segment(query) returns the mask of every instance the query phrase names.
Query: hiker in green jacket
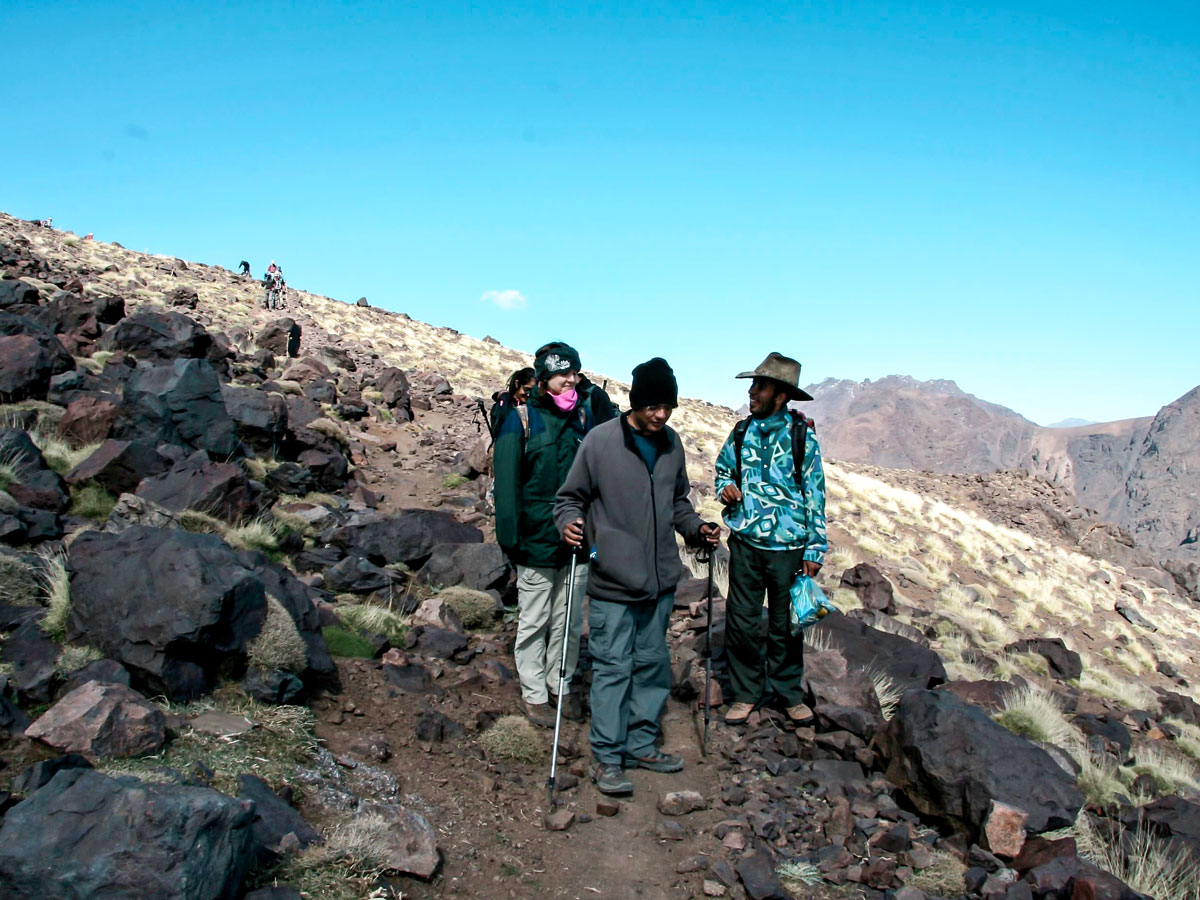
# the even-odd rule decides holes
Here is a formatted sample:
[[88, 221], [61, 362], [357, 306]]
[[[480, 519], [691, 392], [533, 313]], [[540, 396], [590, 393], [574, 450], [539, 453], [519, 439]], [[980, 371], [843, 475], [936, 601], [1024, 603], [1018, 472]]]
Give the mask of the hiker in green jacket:
[[[554, 727], [556, 698], [551, 696], [551, 686], [557, 687], [558, 664], [564, 639], [568, 641], [566, 678], [568, 686], [577, 666], [582, 618], [582, 603], [574, 604], [571, 623], [565, 622], [568, 576], [572, 562], [571, 550], [561, 540], [553, 516], [555, 496], [575, 458], [578, 447], [595, 421], [589, 405], [575, 390], [581, 364], [576, 350], [561, 342], [551, 345], [536, 357], [534, 367], [537, 385], [525, 404], [513, 408], [501, 421], [495, 444], [493, 460], [496, 539], [518, 570], [518, 622], [515, 657], [526, 715], [537, 726]], [[567, 692], [563, 699], [564, 717], [582, 719], [582, 706], [576, 694]], [[581, 596], [586, 589], [588, 566], [583, 562], [576, 567], [576, 596]]]
[[666, 423], [677, 404], [677, 384], [669, 364], [659, 357], [634, 368], [629, 412], [598, 426], [583, 444], [559, 493], [554, 515], [566, 543], [587, 548], [593, 555], [589, 586], [589, 650], [593, 665], [590, 741], [595, 763], [589, 772], [599, 791], [609, 794], [630, 794], [635, 786], [623, 771], [628, 766], [669, 773], [683, 769], [682, 757], [659, 749], [660, 719], [670, 691], [670, 658], [665, 636], [677, 584], [683, 571], [675, 539], [676, 532], [690, 544], [716, 546], [721, 531], [716, 524], [703, 522], [688, 499], [690, 491], [681, 439]]

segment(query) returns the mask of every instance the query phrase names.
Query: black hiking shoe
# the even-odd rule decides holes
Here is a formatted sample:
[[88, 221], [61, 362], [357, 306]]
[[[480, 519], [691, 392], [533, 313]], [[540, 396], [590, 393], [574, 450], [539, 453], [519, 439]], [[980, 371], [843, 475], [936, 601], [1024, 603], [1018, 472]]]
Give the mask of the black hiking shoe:
[[[564, 718], [570, 721], [583, 721], [585, 717], [582, 703], [578, 694], [571, 692], [565, 693], [562, 697], [562, 713]], [[551, 692], [549, 704], [552, 708], [556, 708], [558, 700], [557, 696]]]
[[596, 763], [589, 768], [589, 776], [601, 793], [612, 795], [631, 794], [634, 789], [633, 782], [625, 775], [621, 766], [614, 764]]
[[526, 716], [531, 723], [537, 726], [548, 728], [553, 728], [555, 725], [555, 710], [547, 703], [534, 704], [527, 701], [523, 703]]
[[681, 771], [685, 765], [681, 756], [662, 752], [657, 749], [653, 749], [644, 755], [638, 756], [625, 755], [624, 759], [626, 766], [644, 768], [651, 771], [662, 773], [675, 773]]

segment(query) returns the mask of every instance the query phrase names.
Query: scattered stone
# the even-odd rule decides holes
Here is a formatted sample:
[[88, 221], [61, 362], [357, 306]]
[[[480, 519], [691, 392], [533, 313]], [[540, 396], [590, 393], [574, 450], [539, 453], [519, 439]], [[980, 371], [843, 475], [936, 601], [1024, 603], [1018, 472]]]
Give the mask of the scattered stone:
[[248, 733], [257, 726], [244, 716], [216, 710], [212, 710], [195, 715], [187, 720], [191, 728], [198, 733], [224, 738], [234, 737]]
[[239, 798], [254, 802], [254, 817], [252, 821], [253, 836], [260, 859], [269, 860], [279, 857], [289, 850], [298, 850], [321, 841], [320, 835], [306, 823], [298, 811], [273, 792], [265, 781], [255, 775], [243, 774], [238, 776]]
[[572, 810], [568, 808], [562, 808], [545, 816], [544, 822], [547, 830], [554, 831], [566, 831], [572, 827], [576, 820], [576, 813]]
[[720, 882], [708, 879], [704, 879], [702, 886], [703, 896], [717, 898], [724, 897], [728, 889]]
[[655, 827], [655, 836], [661, 840], [678, 841], [685, 840], [689, 835], [687, 829], [680, 823], [673, 820], [657, 823]]
[[159, 751], [166, 742], [165, 720], [162, 712], [138, 693], [123, 685], [97, 682], [89, 682], [66, 695], [26, 729], [25, 734], [60, 750], [87, 754], [94, 757], [129, 757], [150, 755]]
[[775, 870], [774, 859], [768, 851], [760, 849], [739, 860], [735, 867], [750, 900], [790, 900], [790, 896], [781, 885]]
[[1083, 668], [1080, 655], [1066, 647], [1061, 638], [1035, 638], [1015, 642], [1005, 647], [1005, 652], [1020, 653], [1029, 652], [1037, 654], [1045, 658], [1054, 676], [1061, 680], [1072, 680], [1080, 677]]
[[665, 815], [676, 816], [684, 815], [707, 808], [707, 802], [703, 796], [695, 791], [686, 790], [664, 793], [659, 798], [657, 805], [659, 812]]
[[387, 839], [389, 847], [385, 857], [387, 870], [409, 875], [428, 880], [436, 873], [441, 859], [433, 829], [423, 816], [410, 809], [392, 804], [364, 804], [361, 811], [379, 814], [390, 823]]
[[617, 801], [610, 799], [602, 798], [597, 800], [596, 807], [596, 813], [601, 816], [608, 817], [616, 816], [620, 812], [621, 804]]
[[390, 743], [385, 735], [381, 733], [376, 733], [359, 737], [351, 743], [348, 749], [354, 755], [379, 762], [386, 762], [392, 755]]
[[993, 799], [986, 819], [983, 826], [983, 835], [987, 848], [996, 855], [1012, 859], [1019, 855], [1024, 845], [1026, 835], [1025, 826], [1029, 815], [1022, 809]]
[[1157, 631], [1157, 627], [1147, 619], [1131, 604], [1125, 601], [1121, 600], [1116, 602], [1115, 607], [1115, 611], [1133, 625], [1149, 630], [1153, 632]]
[[678, 874], [689, 874], [695, 872], [708, 870], [709, 864], [709, 860], [707, 856], [700, 854], [685, 859], [676, 864], [675, 871]]
[[866, 609], [875, 610], [890, 614], [895, 612], [895, 606], [892, 585], [878, 569], [868, 563], [860, 563], [842, 574], [840, 586], [852, 589]]

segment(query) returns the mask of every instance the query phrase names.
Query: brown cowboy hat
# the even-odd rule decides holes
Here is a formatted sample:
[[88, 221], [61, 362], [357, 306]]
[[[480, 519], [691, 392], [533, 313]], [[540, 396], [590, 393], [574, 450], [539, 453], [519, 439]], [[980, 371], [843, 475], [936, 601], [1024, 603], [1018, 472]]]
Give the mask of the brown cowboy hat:
[[741, 373], [736, 378], [765, 378], [770, 379], [781, 384], [792, 400], [813, 400], [813, 397], [799, 387], [801, 364], [796, 360], [782, 355], [776, 352], [771, 352], [766, 358], [755, 370]]

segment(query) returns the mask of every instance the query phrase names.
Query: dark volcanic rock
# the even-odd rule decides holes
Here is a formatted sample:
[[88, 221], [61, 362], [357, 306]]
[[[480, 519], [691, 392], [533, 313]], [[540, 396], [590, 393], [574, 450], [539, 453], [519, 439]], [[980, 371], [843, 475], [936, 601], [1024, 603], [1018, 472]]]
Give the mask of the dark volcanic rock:
[[102, 350], [123, 351], [139, 360], [159, 364], [171, 364], [176, 361], [206, 358], [213, 339], [203, 327], [188, 317], [179, 313], [143, 311], [123, 319], [103, 335], [99, 343]]
[[227, 413], [216, 372], [205, 359], [177, 359], [172, 364], [140, 368], [132, 374], [124, 389], [119, 415], [111, 431], [111, 436], [118, 439], [139, 440], [156, 444], [165, 442], [208, 451], [223, 459], [232, 456], [239, 448], [234, 422]]
[[92, 762], [77, 753], [69, 753], [33, 764], [20, 773], [13, 781], [13, 791], [18, 794], [27, 795], [49, 783], [58, 771], [72, 769], [93, 769]]
[[886, 774], [921, 812], [959, 822], [974, 835], [979, 835], [993, 798], [1029, 812], [1026, 829], [1033, 834], [1071, 825], [1084, 801], [1074, 782], [1045, 751], [992, 721], [986, 714], [948, 692], [912, 690], [904, 695], [888, 728], [881, 733], [880, 747], [887, 762]]
[[832, 613], [821, 620], [808, 631], [811, 636], [822, 634], [846, 659], [851, 669], [872, 669], [886, 673], [900, 692], [912, 688], [925, 689], [943, 683], [946, 679], [945, 668], [935, 651], [900, 636], [877, 630], [849, 616]]
[[257, 498], [254, 487], [241, 467], [233, 463], [215, 463], [202, 451], [191, 456], [180, 465], [160, 475], [146, 478], [137, 486], [136, 495], [175, 512], [190, 509], [208, 513], [232, 522], [245, 518], [255, 510]]
[[169, 467], [169, 461], [149, 445], [134, 441], [118, 441], [109, 439], [103, 442], [96, 451], [67, 474], [66, 481], [72, 484], [79, 484], [90, 480], [96, 482], [114, 495], [133, 492], [144, 477], [159, 475]]
[[118, 413], [118, 407], [109, 400], [99, 396], [87, 395], [71, 401], [59, 423], [59, 434], [80, 446], [104, 440], [108, 435]]
[[288, 406], [282, 394], [233, 385], [223, 385], [221, 391], [226, 410], [236, 425], [237, 431], [242, 440], [257, 450], [272, 451], [278, 446], [288, 428]]
[[321, 542], [334, 545], [346, 552], [364, 556], [378, 566], [400, 561], [413, 568], [423, 564], [431, 555], [435, 546], [440, 543], [483, 543], [483, 534], [476, 526], [461, 523], [448, 513], [417, 509], [406, 509], [390, 515], [369, 511], [356, 514], [344, 525], [328, 530], [320, 535]]
[[273, 792], [265, 781], [255, 775], [243, 774], [238, 776], [239, 798], [254, 802], [253, 833], [257, 851], [261, 857], [269, 860], [282, 855], [281, 843], [288, 834], [296, 836], [296, 847], [301, 848], [320, 842], [320, 835], [304, 821], [300, 813]]
[[143, 783], [132, 777], [111, 778], [86, 768], [59, 771], [49, 783], [7, 812], [0, 830], [0, 879], [10, 900], [45, 900], [51, 898], [153, 897], [159, 900], [235, 900], [253, 857], [250, 806], [207, 788]]
[[510, 564], [499, 546], [492, 543], [443, 543], [435, 546], [428, 560], [419, 571], [418, 578], [422, 583], [443, 587], [460, 585], [478, 590], [503, 589], [508, 583], [511, 571]]
[[1040, 655], [1047, 660], [1053, 675], [1062, 680], [1070, 680], [1078, 678], [1082, 672], [1082, 663], [1079, 654], [1067, 648], [1061, 638], [1035, 638], [1015, 642], [1005, 647], [1006, 652], [1022, 653], [1029, 652]]
[[1149, 829], [1157, 836], [1167, 841], [1174, 851], [1189, 854], [1196, 864], [1200, 866], [1200, 805], [1182, 797], [1172, 795], [1160, 798], [1141, 808], [1128, 808], [1122, 811], [1121, 819], [1125, 827], [1135, 829], [1140, 827]]
[[212, 684], [222, 660], [242, 658], [249, 642], [258, 634], [267, 613], [263, 582], [238, 561], [237, 554], [216, 535], [134, 526], [118, 534], [84, 533], [70, 546], [69, 567], [72, 573], [72, 608], [68, 624], [68, 638], [85, 640], [128, 667], [135, 675], [176, 702], [195, 698]]
[[45, 635], [37, 621], [29, 619], [16, 629], [0, 646], [0, 660], [11, 666], [11, 684], [23, 698], [34, 703], [43, 703], [51, 699], [59, 650], [58, 646]]
[[299, 352], [302, 332], [301, 328], [293, 319], [286, 317], [281, 317], [266, 324], [255, 337], [255, 346], [269, 351], [277, 356], [296, 357]]
[[166, 742], [165, 720], [161, 710], [129, 687], [113, 683], [89, 682], [67, 694], [26, 729], [26, 736], [37, 739], [61, 751], [75, 752], [97, 757], [140, 757], [158, 752]]
[[386, 588], [393, 583], [392, 575], [386, 570], [374, 565], [364, 558], [357, 556], [350, 556], [343, 559], [325, 571], [324, 576], [326, 589], [335, 593], [368, 593]]
[[840, 585], [852, 589], [866, 609], [875, 610], [890, 614], [895, 611], [892, 585], [878, 569], [867, 563], [860, 563], [842, 574]]
[[28, 399], [45, 399], [49, 390], [51, 377], [55, 374], [56, 357], [43, 343], [28, 335], [0, 336], [0, 395], [10, 402]]

